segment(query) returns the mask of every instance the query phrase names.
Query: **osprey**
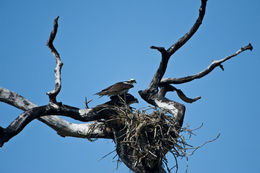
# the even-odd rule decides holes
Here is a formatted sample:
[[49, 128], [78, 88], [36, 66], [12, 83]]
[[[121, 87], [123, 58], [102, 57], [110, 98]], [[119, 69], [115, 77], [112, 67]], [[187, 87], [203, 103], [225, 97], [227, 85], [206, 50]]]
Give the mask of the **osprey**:
[[113, 96], [125, 94], [127, 93], [129, 89], [134, 87], [133, 84], [134, 83], [135, 83], [137, 82], [133, 79], [132, 79], [125, 81], [116, 83], [108, 87], [97, 93], [95, 94], [101, 96], [107, 95], [108, 96]]
[[122, 100], [120, 97], [116, 96], [111, 96], [110, 98], [111, 100], [109, 102], [105, 103], [105, 104], [117, 106], [126, 106], [124, 105], [130, 106], [130, 105], [135, 103], [139, 103], [137, 99], [135, 97], [128, 93], [126, 93], [125, 96], [125, 100]]

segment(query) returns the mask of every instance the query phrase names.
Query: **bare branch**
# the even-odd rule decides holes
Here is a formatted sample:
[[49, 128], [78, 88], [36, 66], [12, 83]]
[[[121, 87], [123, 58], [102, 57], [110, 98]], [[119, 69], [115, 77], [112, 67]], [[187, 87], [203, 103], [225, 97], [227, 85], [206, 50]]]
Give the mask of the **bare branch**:
[[152, 49], [156, 49], [157, 50], [163, 54], [167, 54], [167, 52], [164, 47], [151, 46], [150, 48]]
[[194, 75], [189, 76], [180, 78], [165, 78], [161, 80], [161, 85], [168, 84], [180, 84], [189, 82], [195, 79], [198, 79], [203, 77], [208, 74], [217, 67], [219, 66], [223, 68], [222, 62], [223, 63], [228, 60], [234, 57], [247, 50], [252, 50], [253, 48], [251, 44], [250, 43], [246, 46], [241, 48], [236, 52], [233, 54], [226, 57], [222, 59], [213, 61], [206, 69]]
[[7, 128], [3, 129], [2, 130], [2, 135], [4, 136], [0, 136], [2, 143], [6, 142], [13, 137], [22, 131], [24, 127], [28, 124], [33, 120], [40, 117], [48, 115], [60, 115], [70, 117], [74, 119], [79, 120], [85, 122], [96, 120], [103, 115], [101, 114], [96, 114], [94, 109], [80, 109], [73, 107], [65, 105], [58, 105], [58, 107], [57, 108], [50, 105], [45, 105], [47, 106], [41, 106], [30, 109], [29, 110], [24, 112], [17, 117]]
[[165, 84], [161, 86], [160, 84], [160, 90], [158, 96], [160, 98], [161, 98], [165, 97], [166, 93], [170, 91], [176, 91], [178, 96], [185, 102], [190, 103], [192, 103], [200, 99], [201, 97], [199, 96], [195, 98], [190, 98], [185, 95], [182, 91], [183, 90], [178, 89], [175, 87], [169, 84]]
[[[162, 78], [165, 73], [167, 66], [169, 60], [172, 54], [174, 53], [188, 41], [198, 29], [201, 24], [205, 14], [206, 4], [207, 4], [207, 0], [201, 0], [201, 6], [199, 12], [199, 16], [195, 23], [192, 27], [188, 33], [187, 33], [182, 37], [166, 51], [163, 47], [151, 46], [152, 49], [155, 49], [161, 52], [162, 56], [162, 59], [158, 68], [154, 76], [147, 89], [143, 90], [144, 91], [139, 91], [140, 96], [146, 101], [150, 99], [147, 98], [153, 96], [157, 93], [158, 93], [158, 86], [161, 81]], [[151, 105], [151, 102], [147, 102], [150, 103]]]
[[[111, 137], [106, 131], [106, 126], [102, 123], [97, 123], [79, 124], [71, 123], [57, 116], [51, 115], [53, 116], [46, 116], [38, 118], [38, 120], [39, 120], [55, 130], [58, 134], [64, 137], [67, 136], [85, 138], [111, 138]], [[0, 101], [8, 104], [17, 108], [25, 111], [36, 107], [38, 106], [34, 104], [20, 95], [7, 89], [3, 88], [0, 87]]]
[[207, 0], [201, 0], [201, 6], [199, 12], [199, 16], [195, 23], [192, 27], [189, 32], [188, 32], [175, 43], [166, 51], [164, 47], [151, 46], [152, 49], [155, 49], [161, 52], [162, 56], [162, 59], [160, 63], [159, 67], [154, 76], [151, 82], [146, 90], [149, 90], [149, 92], [158, 92], [157, 88], [162, 78], [165, 73], [167, 66], [169, 60], [171, 56], [172, 55], [188, 41], [194, 34], [198, 29], [201, 24], [205, 14], [206, 4], [207, 4]]
[[55, 71], [55, 87], [52, 91], [48, 92], [47, 93], [48, 97], [49, 95], [50, 103], [56, 103], [56, 97], [60, 91], [61, 89], [61, 71], [63, 63], [61, 61], [59, 53], [58, 53], [53, 44], [53, 42], [55, 38], [57, 32], [58, 26], [58, 22], [59, 16], [54, 20], [54, 24], [53, 29], [51, 33], [48, 42], [47, 40], [47, 45], [50, 49], [54, 56], [56, 61], [56, 67], [54, 71]]
[[200, 145], [196, 147], [186, 148], [184, 149], [193, 150], [191, 153], [186, 153], [187, 157], [189, 155], [193, 155], [197, 150], [201, 148], [205, 145], [209, 143], [213, 142], [219, 138], [220, 136], [220, 132], [216, 137], [210, 140], [206, 141]]
[[24, 98], [24, 97], [12, 91], [5, 88], [0, 87], [0, 101], [8, 104], [17, 108], [25, 111], [31, 109], [35, 107], [37, 107], [37, 105]]
[[198, 29], [202, 23], [203, 18], [204, 18], [207, 2], [207, 0], [201, 0], [201, 5], [199, 11], [199, 16], [195, 23], [192, 27], [189, 32], [188, 32], [175, 43], [170, 47], [167, 51], [170, 57], [173, 54], [187, 42], [194, 34]]
[[[33, 120], [44, 116], [55, 115], [60, 115], [69, 117], [80, 121], [87, 122], [96, 120], [107, 119], [118, 114], [118, 111], [114, 108], [125, 107], [125, 105], [116, 97], [111, 97], [111, 100], [103, 104], [97, 106], [91, 109], [81, 109], [74, 107], [66, 105], [60, 104], [60, 103], [53, 106], [50, 104], [43, 106], [30, 106], [33, 108], [27, 110], [20, 115], [5, 129], [0, 127], [0, 145], [7, 141], [16, 135], [23, 130], [23, 128]], [[84, 127], [84, 125], [71, 125], [71, 129], [73, 126], [73, 130], [76, 128], [81, 130], [82, 134], [77, 134], [76, 135], [71, 132], [67, 132], [62, 129], [57, 133], [62, 136], [66, 136], [71, 135], [69, 136], [96, 138], [112, 138], [110, 131], [107, 131], [105, 124], [99, 123], [93, 123], [88, 125], [87, 129], [81, 129], [80, 126]], [[16, 99], [15, 96], [18, 96], [18, 101], [22, 100], [24, 103], [28, 104], [29, 102], [22, 97], [6, 89], [0, 89], [0, 100], [12, 105], [16, 105], [21, 107], [25, 104], [15, 103]], [[127, 94], [126, 101], [124, 102], [128, 103], [135, 99], [131, 94]], [[49, 125], [56, 130], [56, 128], [63, 128], [63, 124], [57, 127], [56, 123]], [[86, 134], [86, 136], [82, 136], [83, 133], [83, 135]], [[45, 120], [42, 121], [45, 122]]]
[[92, 99], [88, 101], [86, 96], [85, 99], [85, 106], [87, 110], [89, 107], [89, 105], [88, 105], [92, 100]]

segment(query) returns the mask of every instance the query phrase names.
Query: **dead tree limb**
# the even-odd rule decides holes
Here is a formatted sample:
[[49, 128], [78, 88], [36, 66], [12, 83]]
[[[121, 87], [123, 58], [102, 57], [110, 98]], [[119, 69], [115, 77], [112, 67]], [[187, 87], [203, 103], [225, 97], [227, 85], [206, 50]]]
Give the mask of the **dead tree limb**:
[[168, 84], [180, 84], [189, 82], [195, 79], [199, 79], [210, 73], [212, 71], [217, 67], [219, 67], [224, 71], [223, 63], [228, 60], [234, 57], [247, 50], [251, 50], [252, 52], [253, 48], [252, 45], [249, 43], [248, 45], [241, 48], [236, 52], [235, 53], [224, 58], [219, 60], [215, 60], [204, 70], [194, 75], [184, 77], [180, 78], [165, 78], [161, 80], [161, 85]]
[[[38, 120], [44, 123], [56, 131], [60, 136], [64, 137], [68, 136], [72, 137], [87, 138], [110, 138], [108, 134], [106, 133], [105, 129], [105, 125], [102, 123], [92, 123], [78, 124], [69, 122], [63, 119], [58, 116], [53, 115], [51, 116], [46, 116], [38, 118]], [[24, 111], [27, 111], [38, 106], [33, 103], [22, 96], [14, 92], [7, 89], [3, 88], [0, 87], [0, 101], [8, 104]], [[94, 126], [97, 128], [92, 128]], [[90, 129], [94, 129], [94, 131], [92, 130]]]
[[[87, 121], [91, 121], [92, 118], [96, 120], [97, 116], [97, 111], [101, 109], [98, 107], [93, 109], [89, 109], [89, 114], [87, 115], [88, 111], [84, 109], [80, 109], [62, 105], [59, 110], [52, 107], [48, 105], [39, 107], [21, 96], [7, 89], [0, 88], [0, 101], [7, 103], [13, 106], [25, 111], [25, 112], [18, 116], [16, 120], [10, 124], [7, 128], [1, 128], [0, 133], [1, 142], [1, 146], [6, 142], [16, 135], [29, 123], [33, 120], [37, 118], [42, 122], [46, 124], [55, 130], [59, 135], [64, 137], [67, 136], [85, 138], [111, 138], [111, 134], [107, 133], [106, 127], [103, 123], [99, 123], [95, 122], [84, 124], [77, 124], [69, 122], [59, 117], [54, 115], [57, 115], [63, 111], [67, 112], [66, 114], [75, 119], [81, 120], [85, 119]], [[107, 115], [102, 115], [101, 111], [98, 119]], [[53, 115], [52, 116], [42, 116], [45, 114]], [[88, 118], [84, 117], [86, 114]], [[53, 113], [49, 113], [53, 111]], [[86, 119], [91, 118], [88, 120]]]
[[[140, 96], [147, 102], [153, 105], [161, 108], [170, 110], [173, 114], [176, 119], [178, 123], [177, 119], [181, 120], [179, 126], [180, 128], [182, 125], [185, 110], [185, 106], [181, 104], [174, 101], [168, 99], [164, 97], [167, 92], [172, 91], [164, 87], [170, 88], [165, 85], [160, 84], [163, 77], [167, 68], [167, 65], [170, 58], [176, 51], [180, 48], [193, 36], [200, 26], [203, 20], [205, 14], [207, 2], [207, 0], [201, 0], [201, 5], [199, 11], [199, 15], [195, 23], [189, 31], [175, 43], [169, 48], [167, 50], [163, 47], [151, 46], [152, 49], [155, 49], [162, 53], [161, 54], [162, 58], [159, 66], [156, 72], [147, 89], [139, 91]], [[159, 94], [159, 88], [160, 86], [163, 91]], [[185, 96], [183, 92], [180, 96]], [[185, 101], [185, 97], [180, 97], [184, 98]], [[182, 92], [178, 92], [176, 93], [180, 93]], [[192, 100], [187, 100], [190, 101]]]
[[[246, 50], [252, 50], [251, 44], [242, 48], [234, 54], [227, 57], [223, 59], [218, 61], [214, 61], [207, 69], [195, 75], [182, 78], [171, 78], [163, 79], [164, 74], [165, 74], [170, 57], [190, 39], [196, 32], [202, 23], [206, 10], [207, 0], [201, 0], [201, 5], [199, 11], [199, 15], [195, 23], [189, 31], [175, 43], [169, 48], [167, 50], [163, 47], [151, 46], [152, 49], [158, 50], [161, 54], [161, 61], [159, 66], [156, 72], [149, 85], [146, 89], [138, 91], [139, 95], [148, 103], [160, 108], [167, 110], [173, 115], [176, 126], [175, 126], [177, 131], [181, 129], [183, 122], [185, 111], [185, 106], [175, 101], [169, 99], [165, 97], [166, 93], [169, 92], [176, 91], [179, 97], [184, 101], [190, 103], [196, 101], [201, 98], [200, 96], [193, 99], [188, 97], [180, 90], [170, 84], [183, 83], [188, 82], [194, 79], [203, 77], [213, 70], [217, 65], [223, 69], [222, 63], [237, 55]], [[161, 164], [162, 160], [157, 160], [159, 165]], [[158, 166], [157, 172], [159, 170], [160, 166]]]
[[[116, 97], [111, 97], [110, 101], [92, 108], [85, 109], [81, 109], [67, 105], [61, 103], [56, 101], [56, 97], [59, 93], [61, 89], [61, 71], [62, 63], [59, 54], [53, 45], [54, 40], [57, 32], [58, 23], [58, 16], [54, 21], [54, 27], [47, 44], [53, 53], [56, 60], [55, 75], [55, 88], [51, 91], [46, 94], [49, 96], [49, 105], [37, 106], [33, 104], [21, 96], [13, 92], [3, 88], [0, 88], [0, 100], [16, 107], [25, 111], [21, 114], [6, 128], [0, 127], [0, 146], [9, 141], [13, 137], [22, 131], [25, 126], [35, 119], [42, 121], [57, 131], [59, 135], [64, 136], [69, 136], [89, 138], [113, 138], [112, 134], [107, 131], [107, 126], [103, 123], [94, 123], [85, 125], [79, 124], [72, 124], [56, 116], [51, 115], [58, 115], [65, 116], [84, 122], [88, 122], [97, 120], [106, 119], [117, 114], [117, 113], [114, 109], [115, 106], [120, 107], [125, 105]], [[133, 103], [138, 101], [131, 95], [127, 93], [125, 103]]]
[[55, 104], [56, 102], [56, 97], [59, 93], [61, 89], [61, 71], [63, 64], [60, 58], [60, 56], [58, 52], [54, 46], [53, 43], [54, 39], [55, 39], [58, 28], [58, 22], [59, 16], [54, 20], [54, 24], [53, 29], [51, 33], [48, 42], [47, 40], [47, 45], [50, 49], [54, 56], [56, 61], [56, 66], [54, 71], [55, 73], [55, 88], [51, 91], [47, 92], [48, 97], [49, 95], [50, 104]]
[[199, 28], [202, 23], [205, 13], [206, 10], [207, 0], [201, 0], [201, 5], [199, 11], [199, 16], [195, 23], [192, 27], [189, 32], [188, 32], [175, 43], [168, 49], [167, 48], [167, 52], [169, 55], [170, 56], [172, 55], [188, 41], [196, 32]]
[[207, 0], [201, 0], [201, 5], [199, 11], [199, 16], [195, 23], [189, 31], [175, 43], [169, 48], [166, 51], [164, 47], [151, 46], [152, 49], [155, 49], [161, 52], [162, 56], [162, 60], [159, 67], [152, 80], [150, 84], [146, 90], [155, 91], [159, 84], [166, 70], [168, 62], [171, 56], [188, 41], [195, 33], [198, 29], [202, 23], [205, 13], [206, 8]]
[[[33, 120], [39, 118], [39, 119], [44, 116], [51, 115], [61, 115], [71, 117], [71, 118], [85, 122], [97, 120], [107, 117], [111, 111], [107, 111], [111, 105], [109, 104], [117, 104], [115, 103], [109, 103], [100, 105], [93, 109], [80, 109], [72, 106], [64, 105], [61, 103], [57, 103], [56, 97], [60, 91], [61, 87], [61, 71], [62, 63], [59, 54], [53, 45], [54, 40], [57, 32], [58, 24], [58, 16], [54, 21], [54, 26], [47, 44], [53, 53], [56, 60], [55, 77], [55, 88], [51, 91], [46, 94], [49, 95], [49, 104], [44, 106], [37, 106], [32, 104], [21, 96], [10, 91], [5, 89], [1, 88], [1, 92], [2, 98], [1, 100], [17, 107], [23, 107], [26, 111], [19, 116], [6, 128], [0, 127], [0, 146], [4, 146], [2, 145], [9, 140], [20, 132], [21, 132], [24, 127]], [[45, 122], [50, 124], [52, 128], [57, 128], [57, 126], [47, 120], [43, 118], [41, 120], [45, 121]], [[105, 130], [104, 126], [97, 126], [97, 130]], [[111, 138], [107, 133], [103, 133], [103, 137], [107, 138]], [[59, 123], [63, 121], [57, 117], [51, 117], [55, 118]], [[65, 135], [64, 131], [59, 133], [60, 134]], [[64, 120], [63, 123], [67, 123]], [[76, 135], [71, 133], [70, 133], [72, 135]], [[99, 110], [102, 109], [102, 111]]]

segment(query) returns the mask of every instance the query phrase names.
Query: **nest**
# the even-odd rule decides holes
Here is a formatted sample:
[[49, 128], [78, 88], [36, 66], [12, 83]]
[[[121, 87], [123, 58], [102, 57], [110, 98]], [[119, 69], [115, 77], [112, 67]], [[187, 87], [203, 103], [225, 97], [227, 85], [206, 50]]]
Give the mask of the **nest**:
[[[148, 113], [148, 109], [144, 110], [132, 109], [134, 108], [124, 107], [114, 107], [117, 113], [117, 115], [111, 117], [105, 121], [109, 127], [115, 128], [119, 135], [115, 136], [120, 143], [117, 147], [124, 148], [124, 152], [134, 165], [134, 167], [140, 165], [145, 165], [152, 169], [156, 165], [163, 163], [166, 168], [170, 173], [175, 167], [176, 173], [178, 170], [178, 158], [183, 158], [185, 157], [188, 161], [188, 156], [192, 155], [197, 149], [201, 147], [207, 143], [212, 141], [208, 141], [201, 145], [196, 147], [191, 146], [187, 142], [191, 137], [194, 133], [192, 132], [202, 127], [201, 126], [195, 129], [190, 129], [189, 126], [182, 128], [179, 125], [168, 111], [154, 108], [148, 108], [153, 110]], [[167, 153], [171, 153], [175, 161], [175, 162], [171, 168], [168, 165], [168, 161], [166, 155]], [[192, 152], [188, 153], [187, 150], [192, 150]]]

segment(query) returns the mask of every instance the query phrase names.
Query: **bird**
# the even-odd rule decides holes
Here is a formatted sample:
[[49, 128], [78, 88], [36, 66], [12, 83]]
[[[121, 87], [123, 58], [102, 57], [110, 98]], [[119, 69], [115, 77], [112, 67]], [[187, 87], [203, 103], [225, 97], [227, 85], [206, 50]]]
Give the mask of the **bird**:
[[106, 95], [109, 96], [114, 96], [125, 95], [129, 90], [130, 89], [134, 87], [134, 85], [132, 84], [136, 83], [136, 80], [135, 79], [131, 79], [126, 81], [116, 83], [108, 87], [97, 93], [95, 94], [98, 95], [101, 97]]
[[[126, 93], [126, 99], [124, 100], [120, 99], [120, 97], [116, 96], [112, 96], [110, 97], [110, 101], [107, 102], [96, 106], [97, 107], [92, 108], [92, 110], [94, 113], [96, 119], [100, 120], [104, 119], [107, 120], [111, 118], [112, 117], [118, 116], [118, 115], [123, 112], [120, 111], [127, 112], [132, 112], [133, 108], [129, 105], [136, 103], [138, 103], [138, 100], [132, 95], [128, 93]], [[120, 122], [120, 117], [116, 118], [117, 119], [112, 118], [117, 121], [109, 121], [106, 123], [111, 123]]]
[[125, 100], [123, 100], [119, 97], [115, 96], [111, 96], [110, 99], [110, 101], [105, 103], [105, 104], [109, 105], [120, 106], [118, 107], [122, 106], [126, 106], [124, 105], [130, 106], [130, 105], [135, 103], [139, 103], [139, 101], [132, 95], [128, 93], [126, 93], [125, 96]]

